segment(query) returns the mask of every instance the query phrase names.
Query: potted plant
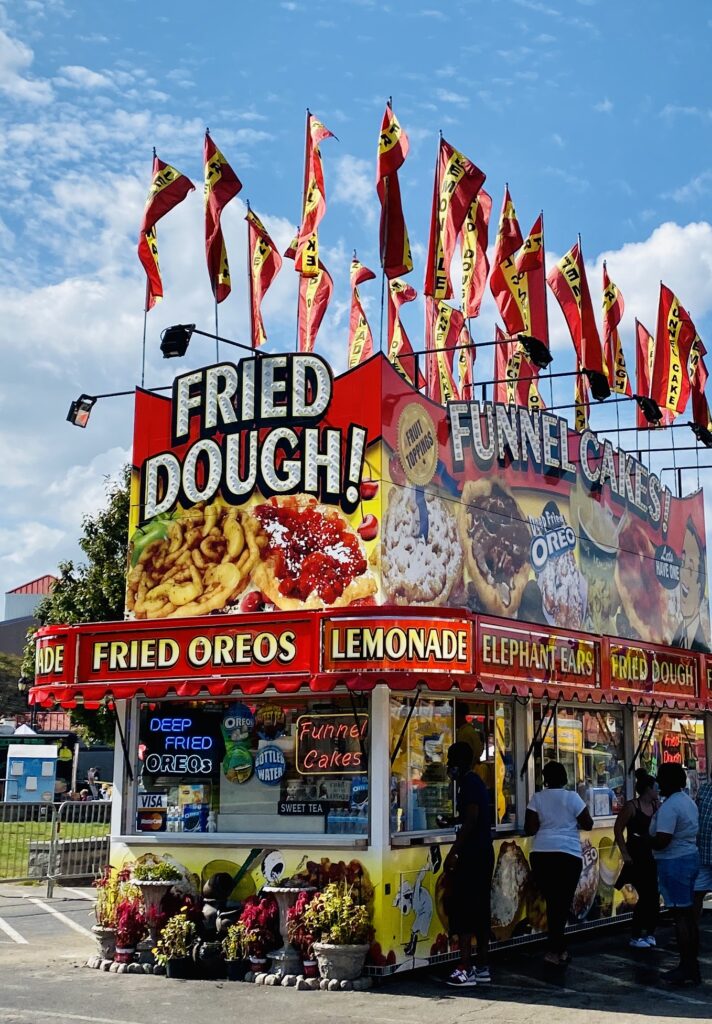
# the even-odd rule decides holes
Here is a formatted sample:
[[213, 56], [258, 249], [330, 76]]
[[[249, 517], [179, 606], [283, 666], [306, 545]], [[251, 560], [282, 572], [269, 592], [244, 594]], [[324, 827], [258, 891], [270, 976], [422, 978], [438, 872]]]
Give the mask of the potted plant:
[[313, 890], [305, 890], [299, 894], [293, 906], [287, 910], [287, 934], [289, 942], [298, 950], [302, 958], [304, 977], [318, 977], [318, 967], [313, 948], [314, 935], [306, 925], [304, 919], [305, 912], [314, 896]]
[[165, 922], [165, 916], [162, 911], [161, 904], [164, 898], [176, 882], [181, 881], [182, 875], [178, 868], [164, 860], [157, 863], [137, 863], [133, 869], [133, 881], [140, 890], [143, 900], [146, 918], [149, 929], [152, 946], [155, 946], [158, 940], [158, 933]]
[[265, 970], [267, 954], [278, 947], [281, 941], [278, 929], [279, 914], [277, 902], [272, 896], [251, 896], [246, 900], [238, 922], [244, 928], [245, 948], [252, 969], [257, 972]]
[[187, 978], [191, 976], [191, 968], [192, 962], [191, 955], [197, 932], [196, 925], [188, 918], [188, 908], [184, 907], [179, 913], [170, 918], [161, 931], [157, 945], [153, 951], [157, 963], [165, 967], [168, 978]]
[[239, 920], [236, 924], [230, 925], [222, 942], [222, 949], [225, 960], [228, 981], [243, 981], [246, 974], [251, 966], [247, 957], [247, 942], [245, 925]]
[[313, 945], [321, 976], [326, 979], [353, 980], [360, 976], [369, 946], [368, 942], [372, 931], [368, 909], [356, 900], [353, 886], [344, 883], [330, 883], [323, 891], [316, 894], [304, 911], [304, 924], [318, 939]]
[[93, 883], [97, 892], [94, 910], [97, 923], [91, 928], [96, 939], [100, 955], [105, 959], [114, 959], [116, 944], [116, 912], [120, 897], [120, 874], [108, 864], [104, 869], [100, 878]]
[[116, 946], [115, 957], [116, 961], [126, 963], [131, 962], [137, 945], [146, 936], [146, 921], [140, 895], [128, 893], [120, 899], [117, 906], [115, 919], [116, 937]]

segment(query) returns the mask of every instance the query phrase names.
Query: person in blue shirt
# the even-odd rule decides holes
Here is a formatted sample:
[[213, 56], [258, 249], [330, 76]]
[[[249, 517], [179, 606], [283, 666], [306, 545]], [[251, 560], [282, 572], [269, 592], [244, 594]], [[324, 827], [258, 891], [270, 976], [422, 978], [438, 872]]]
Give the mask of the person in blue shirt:
[[[447, 756], [448, 775], [455, 781], [457, 790], [458, 829], [455, 841], [443, 863], [448, 882], [447, 910], [450, 936], [457, 935], [461, 957], [460, 962], [446, 982], [453, 987], [469, 987], [490, 982], [489, 949], [491, 926], [491, 887], [494, 864], [494, 852], [490, 827], [490, 811], [488, 791], [483, 781], [473, 770], [473, 751], [469, 743], [460, 741], [450, 746]], [[477, 962], [473, 967], [472, 954], [472, 936], [476, 938]]]
[[680, 962], [678, 967], [663, 976], [670, 985], [701, 984], [698, 960], [699, 934], [694, 907], [694, 889], [700, 861], [697, 845], [698, 823], [698, 808], [685, 791], [688, 777], [680, 764], [664, 763], [659, 768], [657, 778], [660, 793], [665, 799], [653, 818], [649, 830], [653, 852], [657, 865], [659, 887], [666, 907], [670, 909], [675, 924]]

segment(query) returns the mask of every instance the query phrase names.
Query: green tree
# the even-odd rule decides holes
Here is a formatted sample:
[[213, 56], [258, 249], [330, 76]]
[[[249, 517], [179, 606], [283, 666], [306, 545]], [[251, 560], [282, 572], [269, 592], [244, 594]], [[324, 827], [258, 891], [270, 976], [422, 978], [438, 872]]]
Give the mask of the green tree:
[[18, 712], [27, 712], [26, 695], [19, 691], [17, 684], [21, 675], [22, 659], [18, 655], [0, 652], [0, 716], [6, 715], [10, 716]]
[[[117, 480], [107, 478], [105, 507], [93, 515], [84, 517], [79, 545], [86, 560], [77, 564], [71, 560], [59, 563], [59, 576], [52, 592], [41, 601], [34, 614], [41, 625], [119, 620], [123, 618], [130, 496], [130, 466], [125, 466]], [[114, 743], [114, 717], [104, 708], [94, 711], [78, 708], [71, 711], [71, 723], [88, 742]], [[34, 628], [28, 632], [22, 665], [22, 675], [34, 678]]]

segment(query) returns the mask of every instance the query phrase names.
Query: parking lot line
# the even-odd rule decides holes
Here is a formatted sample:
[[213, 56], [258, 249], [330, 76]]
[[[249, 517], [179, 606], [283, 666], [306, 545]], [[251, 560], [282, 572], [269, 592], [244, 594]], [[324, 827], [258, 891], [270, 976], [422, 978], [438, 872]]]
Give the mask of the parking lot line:
[[[614, 975], [596, 971], [575, 964], [574, 970], [587, 974], [609, 984], [612, 983], [623, 987], [640, 991], [640, 983], [618, 977]], [[686, 996], [677, 991], [672, 991], [664, 988], [656, 989], [657, 993], [663, 998], [677, 1002], [678, 1001], [694, 1005], [709, 1006], [707, 1001]], [[601, 954], [605, 959], [621, 960], [622, 958], [609, 954]], [[632, 961], [624, 961], [632, 966]]]
[[72, 920], [71, 918], [52, 907], [40, 899], [30, 897], [28, 901], [42, 909], [64, 923], [68, 927], [75, 931], [88, 937], [94, 940], [93, 932]]
[[60, 887], [65, 891], [76, 894], [75, 895], [79, 898], [87, 900], [94, 902], [96, 898], [94, 893], [88, 892], [78, 889], [66, 886]]
[[5, 920], [0, 916], [0, 930], [2, 931], [17, 944], [28, 944], [28, 940], [23, 937], [20, 933]]

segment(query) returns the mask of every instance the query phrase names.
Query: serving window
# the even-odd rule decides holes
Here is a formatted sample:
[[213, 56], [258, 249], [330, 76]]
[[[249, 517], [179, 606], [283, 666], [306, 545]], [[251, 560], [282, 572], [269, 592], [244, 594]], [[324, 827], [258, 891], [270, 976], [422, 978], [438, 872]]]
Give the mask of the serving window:
[[566, 769], [569, 789], [576, 790], [585, 802], [593, 818], [617, 814], [625, 802], [625, 773], [624, 718], [622, 711], [609, 709], [593, 710], [560, 706], [555, 712], [537, 703], [534, 710], [534, 730], [539, 739], [534, 748], [535, 776], [535, 787], [537, 791], [543, 787], [542, 769], [546, 761], [555, 760], [561, 762]]
[[369, 717], [367, 704], [353, 705], [348, 697], [330, 696], [317, 698], [270, 698], [265, 700], [141, 703], [139, 713], [136, 825], [137, 832], [299, 833], [369, 835]]
[[707, 776], [707, 760], [705, 742], [704, 719], [665, 713], [656, 716], [654, 711], [638, 713], [638, 741], [640, 745], [639, 764], [654, 776], [663, 763], [680, 764], [686, 771], [688, 782], [688, 790], [693, 797]]
[[502, 828], [514, 827], [515, 809], [514, 734], [511, 704], [499, 701], [463, 701], [459, 699], [422, 697], [414, 698], [391, 697], [391, 777], [390, 812], [392, 833], [417, 832], [438, 829], [454, 814], [454, 789], [446, 770], [448, 748], [455, 740], [469, 743], [473, 752], [473, 769], [483, 779], [490, 795], [492, 824]]

